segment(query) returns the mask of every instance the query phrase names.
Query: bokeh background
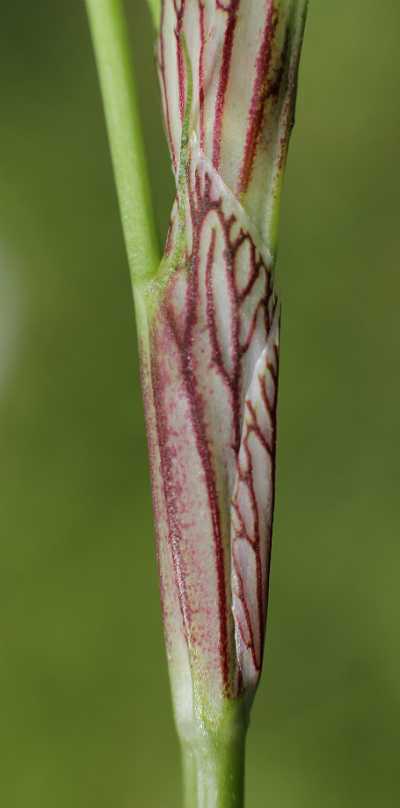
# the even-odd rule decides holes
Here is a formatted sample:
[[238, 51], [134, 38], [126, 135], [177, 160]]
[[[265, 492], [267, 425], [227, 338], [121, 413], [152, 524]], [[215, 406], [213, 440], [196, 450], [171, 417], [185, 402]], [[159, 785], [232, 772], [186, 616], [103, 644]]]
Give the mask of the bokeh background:
[[[93, 55], [82, 0], [0, 0], [1, 78], [0, 353], [2, 640], [2, 808], [176, 808], [181, 804], [179, 751], [173, 724], [160, 613], [149, 480], [132, 299]], [[252, 715], [247, 757], [247, 808], [393, 808], [400, 804], [400, 422], [400, 7], [396, 0], [314, 0], [310, 5], [301, 66], [296, 123], [289, 154], [282, 207], [278, 272], [283, 302], [277, 495], [265, 667]], [[126, 0], [138, 80], [160, 240], [164, 241], [174, 187], [161, 125], [152, 52], [152, 31], [144, 0]]]

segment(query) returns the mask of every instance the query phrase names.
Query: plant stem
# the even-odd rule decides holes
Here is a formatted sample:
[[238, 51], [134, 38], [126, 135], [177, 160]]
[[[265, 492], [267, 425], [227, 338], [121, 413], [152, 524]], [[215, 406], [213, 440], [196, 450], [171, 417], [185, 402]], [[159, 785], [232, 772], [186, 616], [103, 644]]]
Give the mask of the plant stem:
[[181, 739], [182, 760], [184, 789], [184, 808], [243, 808], [244, 800], [245, 743], [247, 723], [243, 704], [238, 707], [237, 703], [224, 722], [213, 730], [209, 727], [202, 732], [198, 730], [193, 737]]
[[124, 13], [121, 0], [86, 0], [102, 94], [125, 241], [133, 285], [142, 279], [151, 277], [157, 270], [160, 260], [158, 249], [139, 114]]
[[[143, 282], [154, 277], [160, 262], [146, 167], [146, 163], [125, 22], [121, 0], [85, 0], [90, 24], [99, 75], [121, 215], [135, 299], [145, 400], [151, 400], [151, 388], [149, 334]], [[215, 713], [200, 706], [194, 712], [195, 724], [187, 736], [181, 738], [185, 799], [185, 808], [243, 808], [245, 739], [247, 724], [247, 714], [244, 702], [225, 699], [217, 719]], [[158, 4], [155, 0], [151, 4], [153, 15], [157, 14]]]

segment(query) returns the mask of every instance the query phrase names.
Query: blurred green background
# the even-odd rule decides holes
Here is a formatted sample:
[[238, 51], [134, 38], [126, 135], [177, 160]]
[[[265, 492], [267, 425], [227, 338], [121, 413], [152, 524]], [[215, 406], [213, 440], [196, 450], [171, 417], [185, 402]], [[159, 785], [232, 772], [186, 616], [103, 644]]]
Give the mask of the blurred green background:
[[[148, 469], [132, 299], [88, 26], [82, 0], [0, 0], [1, 108], [0, 323], [2, 690], [2, 808], [176, 808], [181, 804], [179, 752], [172, 719], [159, 601]], [[281, 217], [278, 274], [283, 302], [277, 495], [265, 668], [253, 711], [247, 754], [247, 808], [391, 808], [400, 804], [400, 495], [400, 5], [394, 0], [314, 0], [310, 5], [301, 68], [296, 123], [289, 154]], [[174, 190], [159, 114], [150, 22], [144, 0], [126, 2], [137, 70], [160, 239], [164, 239]]]

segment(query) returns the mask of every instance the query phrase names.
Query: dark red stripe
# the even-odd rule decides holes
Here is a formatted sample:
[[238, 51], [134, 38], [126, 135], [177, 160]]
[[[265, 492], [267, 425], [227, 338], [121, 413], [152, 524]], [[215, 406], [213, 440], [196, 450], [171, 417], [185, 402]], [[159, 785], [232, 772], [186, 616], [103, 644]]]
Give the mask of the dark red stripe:
[[[228, 14], [228, 21], [224, 39], [222, 64], [220, 70], [215, 109], [215, 114], [213, 140], [213, 149], [212, 162], [214, 167], [218, 170], [220, 161], [222, 121], [223, 113], [223, 109], [228, 82], [231, 63], [235, 28], [240, 0], [232, 0], [230, 7], [226, 10]], [[217, 3], [220, 9], [224, 7]]]
[[267, 91], [268, 79], [268, 72], [272, 56], [273, 43], [279, 16], [273, 2], [268, 12], [264, 30], [264, 37], [256, 63], [256, 75], [253, 87], [253, 92], [249, 115], [250, 123], [247, 133], [245, 151], [239, 178], [237, 192], [239, 196], [245, 193], [249, 185], [264, 112], [264, 104]]
[[204, 143], [205, 139], [204, 128], [204, 69], [203, 65], [204, 51], [204, 7], [201, 0], [198, 0], [200, 31], [200, 44], [199, 67], [199, 120], [200, 142], [200, 146], [204, 151]]

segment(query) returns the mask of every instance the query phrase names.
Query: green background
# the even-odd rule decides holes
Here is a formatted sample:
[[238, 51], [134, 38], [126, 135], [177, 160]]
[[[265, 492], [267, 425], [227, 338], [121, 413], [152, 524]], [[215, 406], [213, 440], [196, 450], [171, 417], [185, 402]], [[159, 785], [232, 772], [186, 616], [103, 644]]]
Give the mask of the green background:
[[[93, 55], [83, 3], [78, 0], [0, 0], [1, 76], [0, 350], [2, 622], [2, 808], [176, 808], [181, 804], [179, 754], [172, 718], [159, 603], [148, 469], [132, 300]], [[310, 5], [301, 68], [295, 130], [290, 147], [281, 216], [278, 274], [283, 302], [276, 514], [265, 666], [252, 714], [247, 757], [247, 808], [391, 808], [400, 804], [400, 541], [400, 158], [400, 7], [396, 0], [314, 0]], [[164, 241], [174, 191], [160, 120], [150, 26], [145, 0], [129, 0], [127, 11], [136, 61], [160, 240]]]

